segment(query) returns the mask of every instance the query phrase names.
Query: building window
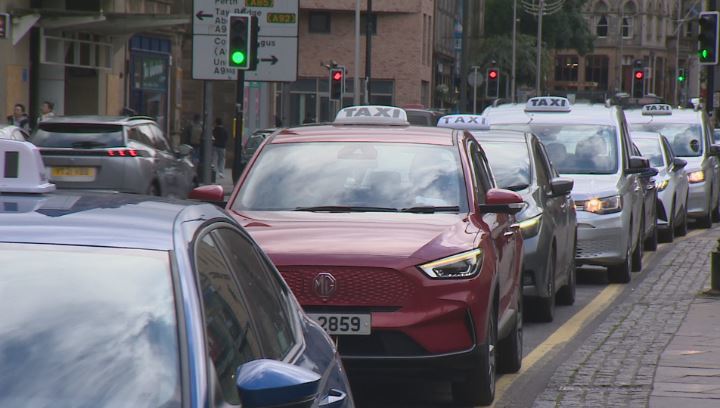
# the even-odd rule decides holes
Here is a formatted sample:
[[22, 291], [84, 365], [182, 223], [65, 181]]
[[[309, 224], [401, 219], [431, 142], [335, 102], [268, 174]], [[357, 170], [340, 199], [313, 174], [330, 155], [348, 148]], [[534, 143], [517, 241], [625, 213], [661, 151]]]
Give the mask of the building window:
[[578, 81], [578, 56], [570, 55], [559, 55], [555, 57], [555, 81]]
[[309, 17], [309, 33], [330, 33], [331, 29], [331, 18], [329, 12], [310, 12]]
[[599, 17], [596, 27], [596, 33], [597, 37], [603, 38], [607, 37], [608, 29], [608, 20], [606, 15], [603, 15]]
[[608, 56], [602, 55], [588, 55], [585, 60], [585, 81], [590, 82], [596, 82], [598, 85], [598, 89], [605, 90], [607, 89], [608, 81], [608, 74], [609, 60]]
[[[377, 36], [377, 14], [372, 14], [371, 17], [371, 32], [373, 36]], [[360, 27], [361, 35], [366, 35], [366, 30], [367, 26], [366, 19], [366, 14], [362, 14], [361, 17], [360, 23]]]
[[622, 21], [622, 34], [623, 38], [632, 38], [632, 31], [633, 17], [623, 16]]

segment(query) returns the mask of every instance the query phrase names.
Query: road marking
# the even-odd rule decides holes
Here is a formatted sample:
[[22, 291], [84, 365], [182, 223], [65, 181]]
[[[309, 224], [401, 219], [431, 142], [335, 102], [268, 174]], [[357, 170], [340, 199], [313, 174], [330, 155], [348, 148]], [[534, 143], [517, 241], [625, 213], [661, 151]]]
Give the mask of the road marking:
[[500, 377], [496, 384], [496, 390], [495, 401], [500, 401], [503, 395], [516, 379], [534, 366], [539, 361], [554, 349], [563, 345], [571, 340], [575, 336], [621, 294], [627, 286], [626, 284], [609, 284], [606, 288], [595, 297], [592, 301], [560, 327], [542, 343], [539, 345], [522, 360], [522, 366], [519, 372], [512, 374], [505, 374]]

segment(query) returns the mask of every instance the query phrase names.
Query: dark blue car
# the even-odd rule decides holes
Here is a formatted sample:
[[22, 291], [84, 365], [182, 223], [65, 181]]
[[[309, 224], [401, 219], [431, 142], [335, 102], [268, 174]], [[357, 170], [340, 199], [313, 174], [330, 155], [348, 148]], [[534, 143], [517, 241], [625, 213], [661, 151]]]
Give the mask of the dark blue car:
[[0, 406], [67, 407], [318, 407], [354, 407], [346, 376], [331, 338], [305, 315], [272, 263], [250, 237], [224, 211], [214, 206], [133, 195], [81, 192], [51, 193], [36, 149], [27, 142], [0, 140], [0, 310], [4, 310], [0, 327]]

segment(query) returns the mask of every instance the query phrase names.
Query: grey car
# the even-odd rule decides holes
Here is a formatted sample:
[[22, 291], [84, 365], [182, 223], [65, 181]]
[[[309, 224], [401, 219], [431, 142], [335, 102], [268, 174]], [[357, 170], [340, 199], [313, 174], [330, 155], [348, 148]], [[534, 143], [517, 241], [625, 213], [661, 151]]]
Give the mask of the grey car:
[[190, 159], [191, 147], [182, 144], [174, 151], [161, 130], [152, 119], [140, 117], [64, 116], [41, 122], [30, 139], [41, 152], [50, 180], [62, 189], [90, 189], [178, 197], [186, 197], [192, 188], [197, 185], [195, 169]]
[[22, 128], [12, 125], [0, 125], [0, 139], [5, 139], [21, 141], [25, 141], [30, 137]]
[[270, 135], [280, 129], [278, 128], [270, 128], [266, 129], [261, 129], [257, 130], [251, 134], [242, 149], [241, 158], [241, 163], [245, 166], [253, 156], [255, 152], [265, 139]]

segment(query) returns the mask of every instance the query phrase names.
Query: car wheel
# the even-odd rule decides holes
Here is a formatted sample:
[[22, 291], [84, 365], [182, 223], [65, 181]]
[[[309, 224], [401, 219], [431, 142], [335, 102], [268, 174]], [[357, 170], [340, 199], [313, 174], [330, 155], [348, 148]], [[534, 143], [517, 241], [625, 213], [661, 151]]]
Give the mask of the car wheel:
[[628, 248], [626, 254], [625, 260], [621, 263], [617, 265], [612, 265], [608, 267], [608, 281], [612, 283], [626, 283], [630, 282], [631, 278], [631, 263], [630, 248]]
[[657, 250], [658, 242], [658, 233], [657, 224], [655, 221], [655, 226], [654, 226], [650, 235], [645, 241], [644, 244], [644, 249], [648, 251], [655, 251]]
[[519, 371], [522, 363], [523, 343], [523, 313], [524, 309], [522, 289], [522, 285], [518, 285], [517, 296], [517, 311], [515, 325], [510, 334], [499, 342], [498, 347], [498, 370], [502, 373], [515, 373]]
[[497, 315], [494, 304], [488, 317], [485, 343], [480, 351], [478, 361], [478, 365], [468, 373], [467, 373], [462, 381], [453, 382], [452, 387], [452, 393], [454, 401], [460, 403], [465, 403], [473, 405], [488, 405], [492, 403], [494, 399], [495, 390], [496, 368], [496, 352], [495, 348], [497, 337], [497, 330], [496, 323]]
[[640, 235], [638, 243], [637, 242], [636, 247], [632, 254], [632, 271], [638, 272], [642, 269], [643, 247], [643, 241], [642, 236], [644, 233], [645, 224], [644, 219], [641, 222]]
[[568, 267], [568, 272], [567, 283], [558, 290], [557, 297], [557, 302], [562, 305], [573, 305], [575, 301], [576, 291], [576, 269], [574, 257], [576, 245], [576, 243], [573, 248], [573, 255], [570, 260]]
[[675, 230], [676, 227], [674, 221], [675, 216], [676, 202], [674, 198], [671, 206], [670, 211], [667, 212], [668, 216], [668, 223], [667, 228], [659, 232], [658, 236], [659, 242], [665, 243], [669, 243], [673, 242], [674, 238]]
[[687, 209], [685, 208], [682, 212], [682, 222], [676, 227], [675, 231], [675, 235], [679, 237], [681, 237], [687, 235], [688, 229], [688, 222]]
[[555, 285], [556, 257], [554, 245], [551, 250], [551, 255], [547, 259], [546, 269], [547, 287], [547, 296], [536, 298], [537, 305], [536, 312], [537, 320], [543, 322], [552, 322], [554, 318], [555, 302]]

